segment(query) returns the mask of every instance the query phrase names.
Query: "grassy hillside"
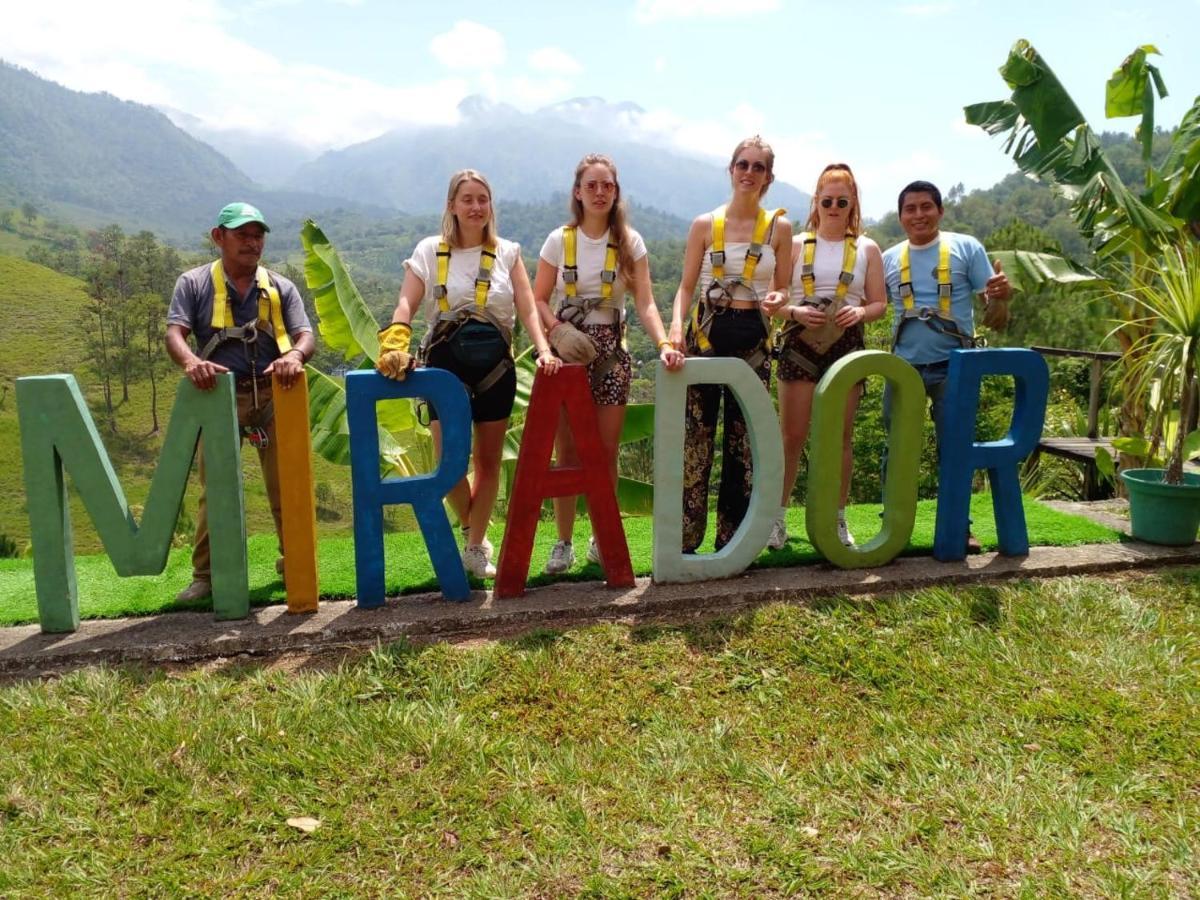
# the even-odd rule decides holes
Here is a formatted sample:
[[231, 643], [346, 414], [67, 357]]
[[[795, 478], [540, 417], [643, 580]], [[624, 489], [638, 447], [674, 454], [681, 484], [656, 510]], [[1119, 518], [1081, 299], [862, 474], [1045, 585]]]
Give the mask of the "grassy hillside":
[[[24, 546], [30, 537], [25, 507], [18, 422], [13, 383], [18, 376], [60, 373], [74, 373], [100, 426], [102, 401], [97, 381], [84, 364], [82, 330], [86, 316], [87, 297], [81, 281], [21, 259], [0, 256], [0, 461], [0, 531]], [[151, 434], [150, 383], [137, 381], [130, 386], [129, 400], [117, 406], [115, 432], [101, 425], [101, 433], [129, 501], [134, 505], [143, 502], [157, 462], [162, 436]], [[316, 479], [329, 485], [329, 499], [320, 526], [322, 533], [340, 533], [350, 527], [348, 469], [316, 460]], [[248, 528], [252, 534], [273, 528], [255, 453], [248, 448], [244, 458]], [[99, 552], [100, 543], [78, 498], [73, 496], [72, 511], [76, 552]], [[173, 378], [160, 385], [159, 416], [165, 427], [177, 382]], [[185, 502], [185, 522], [193, 519], [197, 491], [193, 483]]]

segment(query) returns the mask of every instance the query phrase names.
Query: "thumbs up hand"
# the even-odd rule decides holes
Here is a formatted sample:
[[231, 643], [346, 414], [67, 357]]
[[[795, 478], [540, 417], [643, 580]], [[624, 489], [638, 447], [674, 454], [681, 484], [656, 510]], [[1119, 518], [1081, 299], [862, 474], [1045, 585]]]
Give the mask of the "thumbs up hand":
[[983, 324], [989, 328], [999, 331], [1004, 330], [1008, 323], [1009, 317], [1008, 301], [1011, 297], [1012, 291], [1012, 286], [1002, 268], [1000, 260], [993, 260], [993, 275], [987, 280], [984, 293], [986, 307], [983, 318]]

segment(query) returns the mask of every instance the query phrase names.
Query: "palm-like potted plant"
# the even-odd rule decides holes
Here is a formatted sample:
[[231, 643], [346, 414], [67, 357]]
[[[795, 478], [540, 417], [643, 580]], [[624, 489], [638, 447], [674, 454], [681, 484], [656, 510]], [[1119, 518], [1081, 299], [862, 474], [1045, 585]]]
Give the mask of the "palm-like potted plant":
[[1146, 434], [1146, 456], [1152, 460], [1160, 447], [1165, 450], [1166, 468], [1125, 469], [1120, 473], [1130, 497], [1131, 531], [1134, 537], [1161, 544], [1191, 544], [1195, 539], [1200, 522], [1200, 474], [1184, 471], [1184, 462], [1200, 449], [1200, 430], [1188, 431], [1188, 420], [1196, 400], [1197, 374], [1200, 369], [1200, 247], [1187, 238], [1164, 250], [1160, 258], [1161, 267], [1154, 281], [1139, 283], [1122, 295], [1139, 313], [1143, 332], [1127, 363], [1127, 389], [1131, 396], [1150, 405]]

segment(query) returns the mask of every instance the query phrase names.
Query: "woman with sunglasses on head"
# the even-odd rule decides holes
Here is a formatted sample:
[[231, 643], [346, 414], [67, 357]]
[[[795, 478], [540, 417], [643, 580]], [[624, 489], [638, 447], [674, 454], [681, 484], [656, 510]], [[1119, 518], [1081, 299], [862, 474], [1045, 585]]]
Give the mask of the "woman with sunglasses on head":
[[[376, 367], [384, 375], [402, 381], [418, 361], [410, 351], [413, 316], [423, 304], [428, 328], [419, 353], [421, 365], [446, 369], [459, 377], [469, 392], [473, 424], [472, 462], [473, 482], [464, 477], [448, 494], [449, 502], [468, 533], [462, 557], [466, 571], [481, 578], [496, 576], [486, 532], [498, 491], [503, 444], [516, 393], [516, 375], [511, 353], [512, 331], [518, 313], [537, 350], [537, 368], [553, 373], [561, 364], [551, 350], [539, 322], [519, 245], [498, 236], [490, 186], [481, 172], [466, 168], [451, 177], [440, 234], [421, 239], [405, 264], [405, 275], [391, 325], [380, 332], [380, 353]], [[441, 430], [433, 409], [431, 427], [437, 455], [441, 455]]]
[[[615, 163], [603, 154], [588, 154], [576, 167], [570, 204], [572, 222], [549, 233], [541, 249], [533, 296], [555, 352], [567, 362], [587, 364], [592, 396], [596, 406], [601, 442], [615, 485], [617, 477], [618, 448], [632, 381], [631, 360], [623, 345], [626, 293], [632, 292], [640, 322], [658, 346], [660, 359], [668, 369], [680, 369], [685, 358], [668, 340], [652, 294], [647, 248], [641, 236], [628, 226]], [[576, 562], [572, 542], [576, 503], [575, 497], [556, 497], [554, 501], [558, 537], [545, 568], [547, 575], [566, 571]], [[559, 424], [555, 452], [559, 465], [578, 465], [573, 439], [564, 415]], [[600, 562], [594, 536], [586, 553], [589, 562]]]
[[[688, 234], [681, 281], [673, 306], [670, 339], [677, 348], [686, 349], [689, 356], [743, 358], [768, 387], [770, 376], [769, 324], [761, 301], [771, 289], [785, 290], [791, 271], [791, 226], [780, 209], [765, 211], [760, 202], [773, 180], [774, 150], [758, 135], [739, 142], [728, 165], [733, 194], [727, 204], [694, 219]], [[718, 415], [724, 398], [724, 426], [720, 485], [718, 490], [716, 550], [726, 545], [746, 514], [751, 490], [751, 449], [745, 418], [731, 391], [719, 385], [701, 384], [687, 388], [683, 515], [683, 552], [692, 554], [703, 540], [707, 522], [709, 483]], [[698, 283], [701, 291], [693, 304], [693, 296]]]
[[[887, 302], [881, 252], [876, 242], [862, 235], [857, 183], [846, 164], [831, 164], [820, 173], [805, 230], [794, 238], [792, 250], [793, 263], [790, 294], [773, 295], [767, 302], [774, 316], [785, 321], [779, 345], [779, 408], [784, 450], [784, 487], [781, 507], [768, 542], [769, 548], [780, 549], [788, 540], [785, 517], [809, 428], [815, 385], [834, 362], [849, 353], [864, 349], [864, 324], [885, 315]], [[841, 505], [838, 512], [838, 535], [847, 547], [853, 543], [844, 515], [851, 471], [853, 420], [864, 389], [860, 383], [850, 392], [845, 417]]]

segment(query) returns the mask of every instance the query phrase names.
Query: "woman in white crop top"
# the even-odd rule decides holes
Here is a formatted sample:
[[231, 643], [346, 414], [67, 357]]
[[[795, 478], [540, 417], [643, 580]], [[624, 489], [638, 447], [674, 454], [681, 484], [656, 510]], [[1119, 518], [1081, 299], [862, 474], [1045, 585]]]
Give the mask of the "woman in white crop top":
[[[674, 300], [669, 337], [675, 346], [693, 356], [740, 357], [749, 363], [765, 384], [769, 386], [770, 360], [766, 344], [767, 324], [760, 302], [771, 288], [785, 289], [791, 272], [791, 224], [782, 216], [783, 210], [764, 211], [760, 204], [773, 179], [774, 152], [758, 135], [738, 143], [729, 166], [732, 196], [726, 205], [695, 218], [688, 233], [680, 285]], [[728, 542], [745, 515], [749, 502], [751, 478], [751, 451], [745, 419], [731, 392], [718, 385], [702, 384], [688, 387], [685, 424], [683, 552], [692, 553], [703, 541], [707, 521], [709, 484], [718, 416], [724, 396], [723, 460], [718, 495], [715, 546], [718, 550]], [[748, 251], [757, 239], [762, 251], [756, 260]], [[693, 295], [699, 282], [700, 294], [693, 305]]]
[[[611, 158], [601, 154], [588, 154], [576, 167], [570, 204], [572, 223], [552, 231], [542, 247], [534, 284], [534, 298], [542, 323], [557, 354], [568, 362], [587, 363], [602, 445], [615, 486], [617, 478], [618, 449], [632, 377], [631, 360], [622, 343], [626, 292], [632, 292], [641, 323], [658, 346], [661, 360], [669, 369], [681, 368], [685, 357], [668, 342], [653, 298], [647, 251], [641, 236], [628, 226], [616, 167]], [[550, 575], [567, 571], [575, 562], [572, 540], [576, 506], [575, 496], [554, 498], [558, 538], [544, 570]], [[560, 420], [555, 444], [558, 465], [579, 465], [571, 432], [564, 417]], [[568, 228], [574, 241], [574, 299], [569, 297], [564, 276], [567, 264]], [[589, 562], [600, 562], [594, 536], [587, 552]], [[610, 263], [610, 246], [613, 266], [606, 289], [604, 275]]]
[[[503, 444], [516, 393], [516, 376], [511, 357], [511, 334], [518, 314], [537, 348], [539, 369], [555, 372], [560, 364], [551, 351], [534, 307], [529, 279], [517, 244], [498, 237], [490, 187], [483, 174], [468, 168], [451, 177], [440, 233], [421, 240], [405, 264], [405, 275], [391, 325], [380, 333], [379, 372], [401, 381], [417, 362], [410, 352], [411, 320], [423, 306], [430, 333], [423, 345], [422, 365], [446, 369], [460, 378], [470, 394], [473, 426], [472, 458], [473, 480], [464, 477], [448, 494], [449, 502], [468, 532], [462, 558], [466, 571], [481, 578], [496, 576], [486, 532], [498, 491]], [[431, 429], [437, 453], [441, 455], [441, 430], [434, 411]], [[481, 308], [477, 291], [482, 283], [487, 285]]]
[[[783, 497], [768, 544], [771, 549], [783, 548], [788, 538], [785, 518], [809, 428], [815, 385], [834, 362], [851, 352], [864, 349], [864, 324], [884, 316], [887, 302], [881, 253], [877, 243], [861, 234], [861, 218], [857, 185], [849, 166], [839, 163], [827, 166], [818, 178], [805, 231], [795, 237], [792, 252], [791, 292], [770, 296], [766, 302], [775, 317], [785, 321], [779, 348], [779, 408], [785, 460]], [[854, 418], [863, 392], [861, 383], [850, 392], [845, 415], [842, 498], [838, 516], [839, 535], [846, 546], [853, 543], [844, 514], [852, 464], [851, 444]], [[848, 267], [852, 278], [839, 299], [839, 280]], [[805, 279], [806, 256], [812, 256], [811, 279]]]

